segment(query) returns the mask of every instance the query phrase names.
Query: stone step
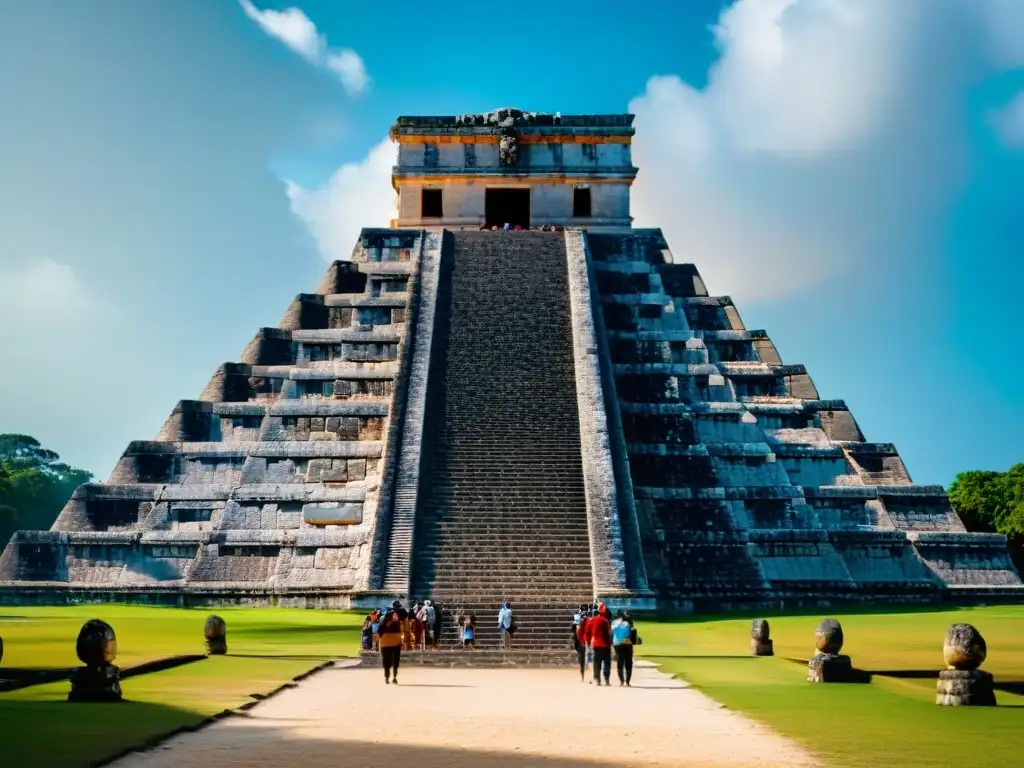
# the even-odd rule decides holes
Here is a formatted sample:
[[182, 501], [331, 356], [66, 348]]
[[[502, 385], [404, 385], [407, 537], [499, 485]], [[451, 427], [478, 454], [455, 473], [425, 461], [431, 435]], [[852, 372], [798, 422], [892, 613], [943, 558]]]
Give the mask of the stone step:
[[[576, 653], [568, 649], [538, 649], [516, 648], [508, 652], [478, 648], [473, 649], [455, 648], [440, 648], [436, 650], [403, 652], [401, 659], [401, 666], [482, 667], [545, 667], [570, 668], [576, 665]], [[380, 653], [364, 650], [361, 654], [360, 667], [381, 667]]]
[[[496, 619], [499, 602], [511, 598], [522, 632], [517, 639], [541, 648], [551, 645], [555, 626], [568, 622], [574, 608], [593, 591], [575, 386], [564, 239], [478, 238], [455, 232], [452, 236], [450, 283], [442, 278], [438, 308], [439, 327], [447, 329], [446, 354], [443, 364], [430, 371], [427, 398], [434, 398], [433, 424], [425, 424], [425, 461], [418, 504], [413, 575], [413, 592], [431, 596], [446, 605], [453, 600], [477, 613], [479, 642], [498, 642]], [[457, 642], [457, 629], [450, 615], [443, 639]]]

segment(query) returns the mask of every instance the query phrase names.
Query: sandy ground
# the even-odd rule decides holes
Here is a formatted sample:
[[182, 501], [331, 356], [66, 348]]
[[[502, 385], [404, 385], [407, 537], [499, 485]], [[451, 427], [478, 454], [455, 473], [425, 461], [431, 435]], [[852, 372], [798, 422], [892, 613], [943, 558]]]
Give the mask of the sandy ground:
[[385, 686], [379, 669], [330, 668], [248, 711], [246, 717], [228, 718], [198, 732], [180, 736], [151, 751], [132, 755], [112, 764], [118, 768], [223, 768], [384, 766], [398, 768], [499, 768], [611, 766], [814, 766], [816, 761], [797, 745], [727, 709], [686, 685], [646, 665], [635, 670], [632, 688], [596, 687], [580, 682], [576, 671], [403, 667], [399, 686]]

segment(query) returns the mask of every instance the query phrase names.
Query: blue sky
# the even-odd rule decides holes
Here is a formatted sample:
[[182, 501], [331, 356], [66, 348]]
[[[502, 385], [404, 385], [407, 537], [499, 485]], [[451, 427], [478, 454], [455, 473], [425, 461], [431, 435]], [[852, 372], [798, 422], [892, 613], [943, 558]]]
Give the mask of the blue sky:
[[0, 5], [0, 431], [31, 432], [68, 459], [105, 477], [129, 440], [151, 438], [178, 399], [196, 397], [219, 362], [235, 359], [258, 327], [276, 324], [294, 294], [312, 289], [332, 257], [345, 257], [360, 226], [382, 226], [390, 216], [388, 128], [396, 115], [472, 112], [508, 105], [549, 112], [636, 112], [634, 216], [638, 225], [663, 227], [677, 259], [696, 262], [713, 293], [733, 295], [748, 327], [768, 329], [786, 362], [806, 364], [823, 397], [846, 399], [869, 439], [897, 443], [915, 481], [944, 484], [967, 468], [1003, 469], [1024, 458], [1024, 388], [1017, 336], [1024, 322], [1020, 239], [1024, 151], [1024, 8], [1018, 0], [758, 0], [565, 4], [400, 1], [384, 4], [332, 0], [135, 2], [34, 0]]

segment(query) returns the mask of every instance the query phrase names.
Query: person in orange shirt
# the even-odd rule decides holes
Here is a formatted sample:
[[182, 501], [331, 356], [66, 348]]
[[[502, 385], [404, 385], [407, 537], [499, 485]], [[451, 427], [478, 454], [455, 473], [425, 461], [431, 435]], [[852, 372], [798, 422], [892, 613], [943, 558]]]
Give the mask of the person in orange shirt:
[[409, 620], [408, 613], [401, 605], [400, 601], [396, 600], [381, 619], [379, 630], [379, 643], [386, 684], [391, 682], [398, 683], [398, 673], [403, 643], [405, 635], [409, 630]]

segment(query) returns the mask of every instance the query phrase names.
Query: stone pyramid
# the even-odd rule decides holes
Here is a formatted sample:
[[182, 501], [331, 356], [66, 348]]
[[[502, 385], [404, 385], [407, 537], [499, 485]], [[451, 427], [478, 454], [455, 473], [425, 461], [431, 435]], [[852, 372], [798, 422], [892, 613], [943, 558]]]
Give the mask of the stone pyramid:
[[364, 229], [349, 261], [334, 262], [315, 293], [298, 295], [277, 328], [262, 328], [236, 362], [223, 364], [197, 400], [180, 401], [154, 440], [131, 443], [107, 481], [78, 488], [50, 531], [17, 532], [0, 557], [0, 602], [131, 601], [193, 605], [232, 603], [338, 607], [380, 605], [396, 597], [438, 599], [448, 616], [492, 611], [505, 599], [517, 606], [526, 645], [562, 647], [564, 620], [572, 605], [597, 598], [636, 608], [705, 611], [860, 602], [961, 602], [1022, 599], [1024, 588], [1001, 535], [967, 533], [941, 487], [915, 485], [892, 444], [868, 442], [843, 401], [821, 398], [804, 366], [783, 363], [765, 331], [746, 329], [730, 298], [709, 296], [695, 266], [676, 260], [659, 230], [631, 228], [630, 208], [632, 115], [549, 115], [506, 109], [483, 115], [402, 117], [392, 130], [400, 155], [393, 174], [399, 216], [389, 229]]

